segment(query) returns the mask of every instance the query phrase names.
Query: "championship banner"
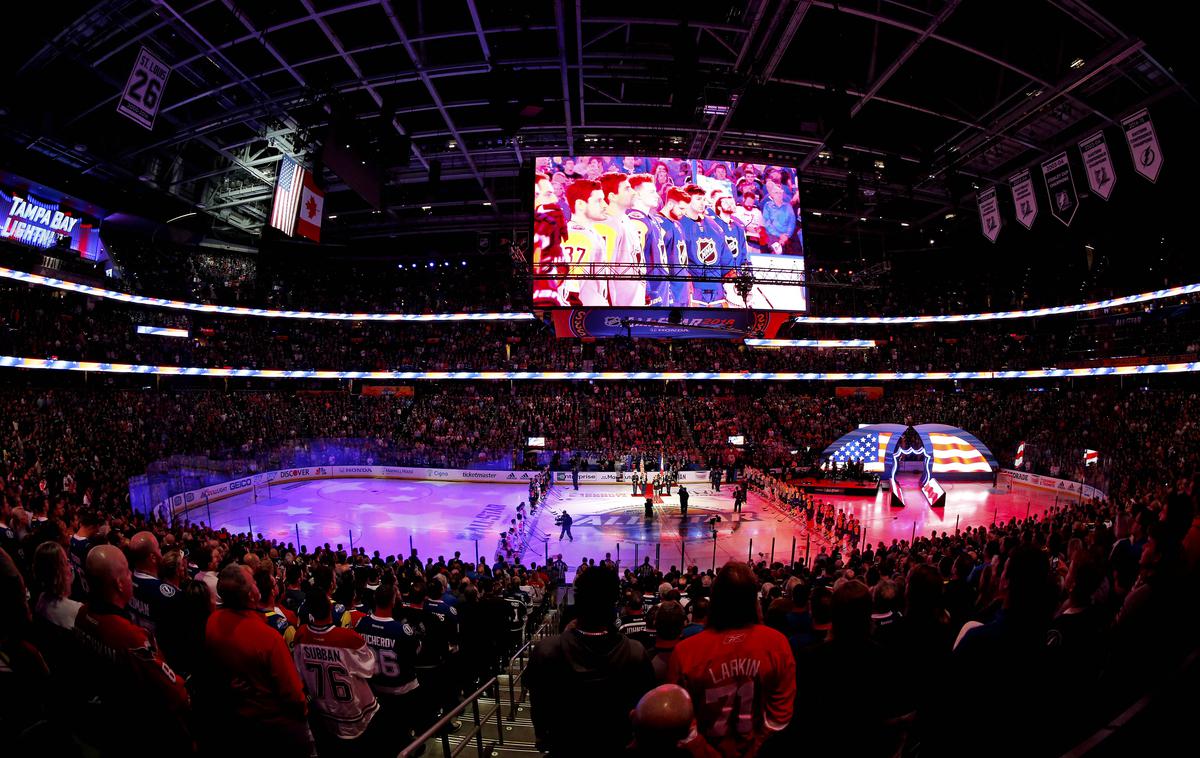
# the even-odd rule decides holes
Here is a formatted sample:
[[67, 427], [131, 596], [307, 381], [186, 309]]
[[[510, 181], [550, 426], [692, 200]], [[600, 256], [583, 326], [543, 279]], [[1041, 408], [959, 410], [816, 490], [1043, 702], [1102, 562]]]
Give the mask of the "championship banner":
[[142, 46], [118, 103], [118, 112], [147, 129], [152, 131], [155, 120], [171, 68], [146, 48]]
[[1163, 156], [1153, 124], [1147, 110], [1143, 109], [1125, 118], [1121, 122], [1131, 153], [1134, 167], [1138, 173], [1152, 182], [1156, 182], [1162, 166]]
[[1037, 199], [1030, 171], [1026, 169], [1012, 176], [1010, 180], [1017, 221], [1027, 229], [1031, 229], [1038, 213]]
[[1066, 226], [1070, 226], [1078, 207], [1078, 198], [1071, 171], [1067, 153], [1064, 151], [1057, 156], [1041, 164], [1042, 169], [1050, 201], [1051, 213]]
[[998, 206], [995, 186], [978, 193], [977, 198], [983, 235], [991, 242], [995, 242], [1000, 231], [1001, 223], [1001, 216]]
[[1115, 182], [1115, 176], [1108, 148], [1102, 131], [1089, 136], [1079, 143], [1089, 187], [1094, 194], [1107, 201], [1111, 195]]

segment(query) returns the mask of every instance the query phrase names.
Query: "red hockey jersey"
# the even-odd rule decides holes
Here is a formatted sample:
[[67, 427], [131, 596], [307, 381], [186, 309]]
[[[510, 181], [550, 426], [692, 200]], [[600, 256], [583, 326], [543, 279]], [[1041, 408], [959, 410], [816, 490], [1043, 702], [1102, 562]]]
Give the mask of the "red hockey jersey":
[[786, 637], [777, 631], [763, 625], [755, 625], [747, 628], [722, 631], [708, 629], [679, 642], [669, 662], [666, 681], [679, 684], [689, 691], [693, 701], [699, 729], [711, 745], [727, 756], [753, 756], [767, 736], [786, 727], [792, 718], [796, 687], [795, 661]]

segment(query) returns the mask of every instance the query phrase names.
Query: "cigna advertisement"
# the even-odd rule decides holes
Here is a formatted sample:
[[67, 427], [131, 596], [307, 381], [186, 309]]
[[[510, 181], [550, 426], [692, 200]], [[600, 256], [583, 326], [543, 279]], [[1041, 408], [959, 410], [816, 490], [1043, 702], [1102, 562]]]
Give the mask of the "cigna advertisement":
[[534, 200], [534, 307], [707, 308], [803, 311], [807, 304], [803, 285], [804, 249], [797, 175], [792, 167], [738, 162], [632, 156], [539, 157], [535, 161]]
[[99, 236], [100, 219], [83, 211], [68, 198], [52, 190], [7, 185], [0, 187], [0, 238], [37, 248], [69, 248], [85, 258], [98, 261], [107, 257]]

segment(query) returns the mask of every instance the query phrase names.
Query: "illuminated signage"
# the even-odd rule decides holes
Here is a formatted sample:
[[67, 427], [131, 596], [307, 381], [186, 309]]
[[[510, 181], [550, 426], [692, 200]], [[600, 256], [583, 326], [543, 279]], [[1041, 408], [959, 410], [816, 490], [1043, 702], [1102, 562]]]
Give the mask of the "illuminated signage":
[[45, 194], [36, 198], [27, 188], [10, 192], [0, 188], [0, 238], [41, 249], [61, 247], [72, 249], [84, 257], [93, 260], [103, 260], [105, 253], [99, 235], [99, 221], [79, 212], [63, 207], [62, 198], [50, 189], [48, 198]]

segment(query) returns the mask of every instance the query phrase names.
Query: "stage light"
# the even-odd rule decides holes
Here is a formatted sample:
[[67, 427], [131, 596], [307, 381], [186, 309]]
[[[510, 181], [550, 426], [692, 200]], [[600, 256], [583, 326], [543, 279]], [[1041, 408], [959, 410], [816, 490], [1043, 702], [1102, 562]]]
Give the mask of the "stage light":
[[929, 241], [929, 245], [933, 245], [936, 244], [934, 239], [930, 239]]
[[467, 263], [464, 259], [462, 262], [461, 260], [461, 266], [465, 267], [466, 265], [467, 267]]
[[907, 222], [903, 222], [903, 221], [899, 223], [901, 227], [907, 228], [911, 225]]
[[944, 218], [946, 219], [944, 220], [952, 220], [956, 218], [956, 214], [952, 212], [945, 214]]
[[1071, 69], [1078, 69], [1083, 67], [1085, 63], [1082, 58], [1076, 58], [1069, 64]]
[[336, 220], [339, 216], [335, 214], [328, 215], [328, 219], [332, 220]]
[[866, 217], [859, 217], [859, 221], [862, 222], [866, 222]]
[[811, 215], [815, 217], [820, 217], [823, 215], [822, 212], [818, 211], [811, 211], [810, 214]]

